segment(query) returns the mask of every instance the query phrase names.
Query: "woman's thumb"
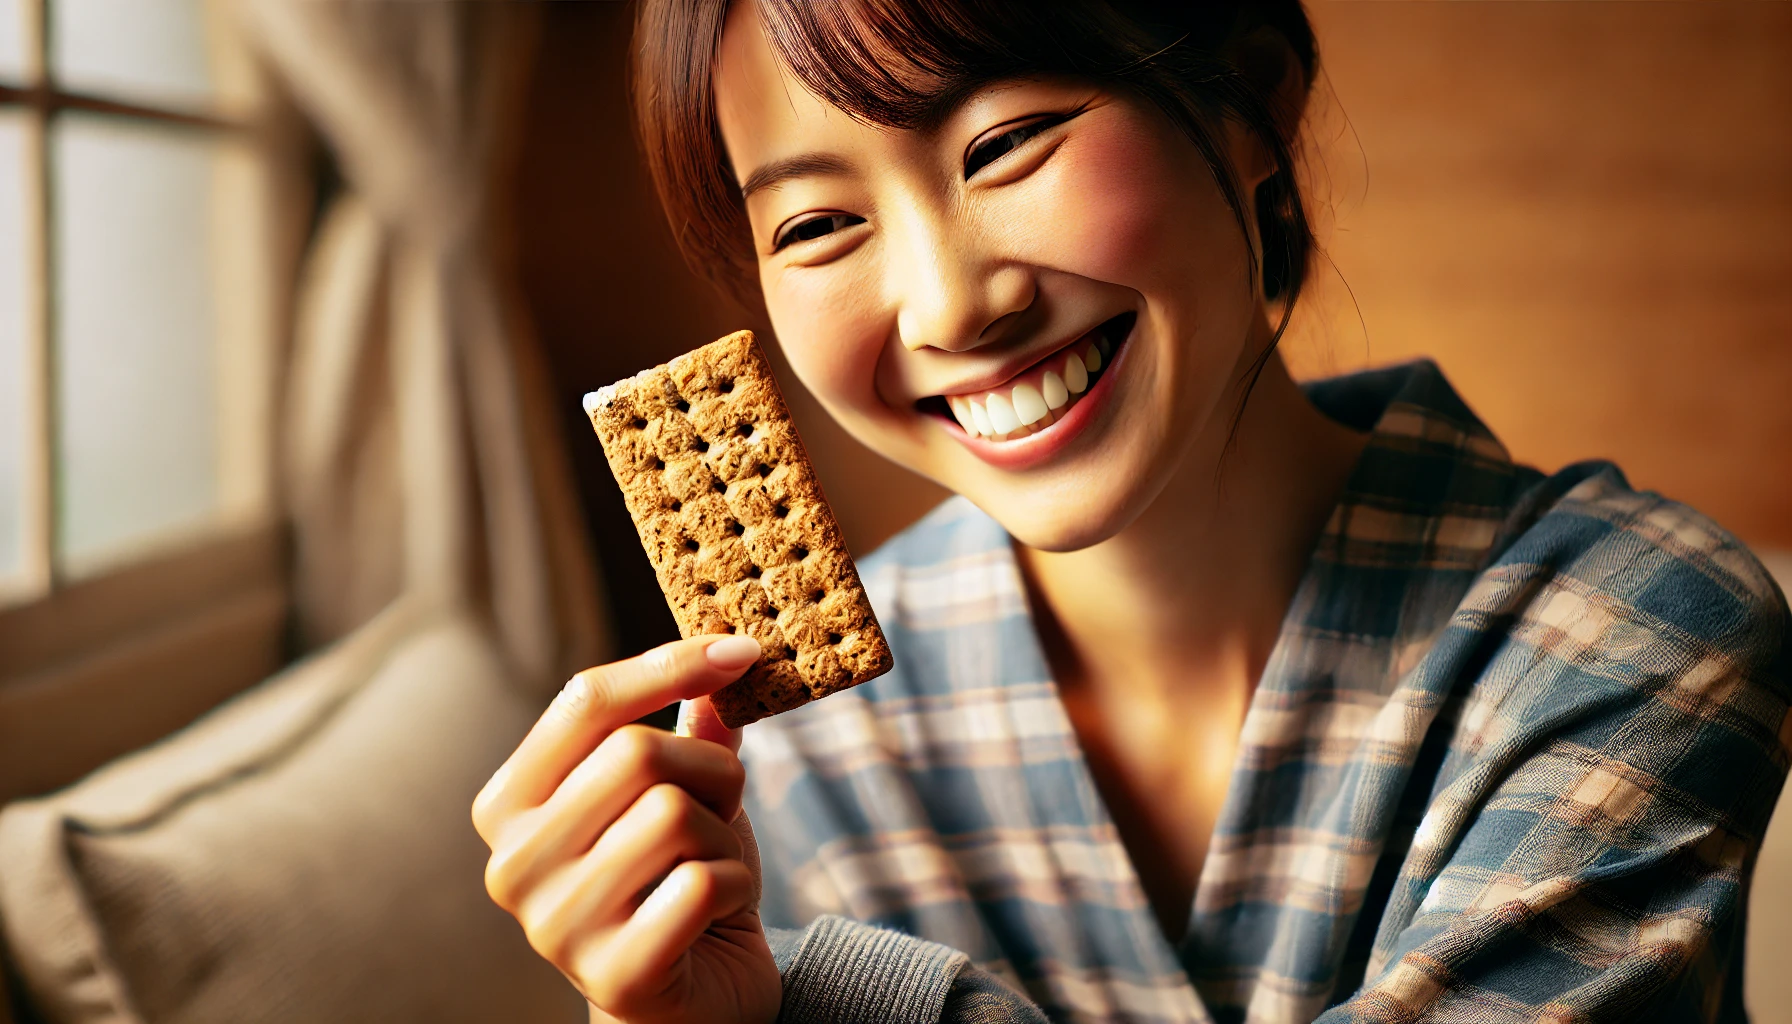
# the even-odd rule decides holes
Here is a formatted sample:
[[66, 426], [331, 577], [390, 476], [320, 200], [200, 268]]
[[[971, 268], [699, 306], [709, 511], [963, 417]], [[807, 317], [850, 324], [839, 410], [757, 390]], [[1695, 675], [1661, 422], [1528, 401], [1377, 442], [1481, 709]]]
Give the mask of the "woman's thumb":
[[732, 751], [738, 752], [741, 738], [741, 730], [729, 728], [721, 722], [708, 695], [693, 699], [681, 701], [676, 728], [677, 735], [703, 739], [723, 745]]

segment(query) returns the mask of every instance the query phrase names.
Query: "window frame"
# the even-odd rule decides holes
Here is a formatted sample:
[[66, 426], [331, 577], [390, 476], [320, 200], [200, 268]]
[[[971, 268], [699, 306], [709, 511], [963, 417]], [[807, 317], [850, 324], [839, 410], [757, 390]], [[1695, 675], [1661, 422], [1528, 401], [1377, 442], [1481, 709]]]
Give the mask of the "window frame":
[[[22, 113], [26, 261], [25, 412], [21, 572], [0, 589], [0, 801], [53, 789], [188, 722], [226, 697], [270, 674], [284, 659], [289, 595], [285, 538], [275, 499], [275, 385], [309, 213], [308, 163], [298, 120], [272, 96], [222, 0], [204, 0], [214, 67], [221, 99], [214, 110], [186, 110], [62, 88], [48, 62], [49, 0], [20, 0], [25, 48], [22, 80], [0, 79], [0, 109]], [[218, 274], [219, 505], [214, 516], [179, 533], [150, 537], [114, 559], [68, 566], [58, 563], [53, 225], [52, 130], [58, 116], [73, 111], [210, 134], [239, 144], [228, 157], [231, 210], [248, 210], [242, 225], [231, 221], [228, 250], [251, 263]]]

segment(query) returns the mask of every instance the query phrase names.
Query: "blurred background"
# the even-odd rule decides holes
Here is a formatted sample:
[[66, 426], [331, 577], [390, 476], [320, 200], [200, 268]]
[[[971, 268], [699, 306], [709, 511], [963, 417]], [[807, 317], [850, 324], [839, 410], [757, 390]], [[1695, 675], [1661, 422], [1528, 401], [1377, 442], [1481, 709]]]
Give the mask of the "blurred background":
[[[625, 100], [630, 4], [161, 0], [0, 0], [0, 802], [0, 1001], [18, 1020], [583, 1020], [578, 1001], [484, 897], [467, 802], [569, 672], [676, 635], [580, 403], [583, 393], [745, 325], [770, 334], [762, 316], [707, 289], [679, 259], [634, 147]], [[1309, 3], [1323, 56], [1304, 156], [1324, 254], [1283, 349], [1303, 377], [1429, 355], [1521, 460], [1550, 470], [1584, 458], [1612, 458], [1633, 480], [1711, 513], [1792, 578], [1792, 5], [1764, 3]], [[944, 496], [853, 444], [793, 382], [786, 391], [852, 546], [867, 552]], [[1762, 856], [1747, 987], [1757, 1021], [1792, 1022], [1792, 837], [1782, 820]]]

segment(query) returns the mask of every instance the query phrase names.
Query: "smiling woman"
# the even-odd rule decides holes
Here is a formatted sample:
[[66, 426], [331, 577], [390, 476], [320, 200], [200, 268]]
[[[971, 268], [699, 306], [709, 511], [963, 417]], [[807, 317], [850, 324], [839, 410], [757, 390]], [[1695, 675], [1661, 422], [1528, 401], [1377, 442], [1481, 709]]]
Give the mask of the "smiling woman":
[[[582, 674], [479, 797], [474, 818], [493, 849], [487, 886], [606, 1020], [1102, 1021], [1524, 1019], [1710, 1020], [1732, 1018], [1748, 872], [1785, 773], [1787, 611], [1782, 595], [1747, 549], [1698, 512], [1631, 488], [1614, 465], [1587, 462], [1550, 476], [1517, 464], [1427, 361], [1297, 387], [1277, 352], [1313, 247], [1291, 158], [1318, 55], [1298, 2], [647, 0], [636, 30], [635, 96], [645, 151], [675, 231], [694, 267], [762, 300], [793, 371], [840, 424], [873, 451], [959, 494], [859, 564], [897, 661], [891, 674], [736, 733], [721, 728], [705, 695], [739, 675], [754, 652], [705, 636]], [[673, 738], [621, 723], [676, 696], [687, 700]]]

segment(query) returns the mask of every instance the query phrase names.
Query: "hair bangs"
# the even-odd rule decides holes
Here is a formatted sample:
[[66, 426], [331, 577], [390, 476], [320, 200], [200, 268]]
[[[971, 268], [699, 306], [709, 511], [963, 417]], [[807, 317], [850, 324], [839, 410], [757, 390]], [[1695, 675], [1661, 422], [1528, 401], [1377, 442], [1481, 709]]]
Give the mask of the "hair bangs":
[[1088, 61], [1053, 33], [1063, 19], [1038, 19], [1039, 7], [1009, 3], [916, 2], [912, 0], [755, 0], [778, 58], [806, 87], [835, 107], [866, 122], [895, 129], [926, 129], [942, 121], [963, 97], [986, 83], [1012, 77], [1068, 72]]

